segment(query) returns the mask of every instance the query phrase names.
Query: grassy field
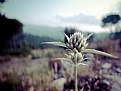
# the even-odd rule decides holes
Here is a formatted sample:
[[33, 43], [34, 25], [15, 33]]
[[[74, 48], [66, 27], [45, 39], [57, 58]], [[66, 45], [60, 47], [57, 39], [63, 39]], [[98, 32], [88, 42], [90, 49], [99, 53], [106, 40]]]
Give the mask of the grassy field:
[[[53, 61], [50, 59], [58, 57], [63, 57], [63, 54], [66, 52], [62, 49], [58, 48], [54, 48], [52, 49], [50, 48], [41, 50], [43, 49], [32, 50], [31, 55], [29, 55], [26, 57], [7, 56], [0, 56], [0, 87], [1, 91], [60, 91], [58, 85], [64, 83], [58, 83], [58, 79], [63, 79], [63, 81], [67, 81], [68, 83], [69, 78], [68, 78], [70, 75], [72, 70], [70, 65], [65, 62], [59, 61], [60, 60]], [[86, 81], [83, 80], [91, 78], [96, 79], [96, 76], [100, 76], [102, 80], [101, 81], [101, 82], [105, 79], [112, 84], [111, 87], [113, 87], [114, 90], [110, 90], [113, 91], [119, 87], [120, 90], [120, 83], [121, 83], [119, 79], [120, 79], [120, 67], [121, 67], [120, 63], [120, 59], [116, 60], [117, 59], [111, 59], [100, 56], [95, 55], [91, 54], [86, 55], [92, 59], [92, 61], [89, 61], [85, 62], [89, 65], [87, 67], [83, 66], [78, 67], [78, 75], [79, 79], [84, 79], [79, 81], [81, 81], [80, 86], [84, 85]], [[115, 55], [120, 56], [120, 53], [116, 52], [119, 51], [119, 47], [118, 49], [116, 44], [114, 47], [115, 42], [107, 40], [107, 42], [103, 42], [101, 43], [102, 45], [101, 46], [104, 50], [105, 51]], [[107, 69], [102, 68], [102, 64], [103, 65], [106, 63], [111, 64], [111, 67]], [[88, 47], [93, 48], [97, 48], [98, 46], [94, 44], [92, 44]], [[60, 64], [61, 62], [61, 65], [59, 69], [58, 66]], [[51, 61], [52, 63], [53, 66], [50, 65]], [[59, 70], [57, 73], [56, 70]], [[112, 83], [115, 82], [115, 84]], [[115, 71], [117, 70], [118, 72]], [[71, 80], [73, 79], [72, 77]], [[113, 45], [113, 49], [112, 47]], [[118, 67], [118, 71], [117, 69]]]

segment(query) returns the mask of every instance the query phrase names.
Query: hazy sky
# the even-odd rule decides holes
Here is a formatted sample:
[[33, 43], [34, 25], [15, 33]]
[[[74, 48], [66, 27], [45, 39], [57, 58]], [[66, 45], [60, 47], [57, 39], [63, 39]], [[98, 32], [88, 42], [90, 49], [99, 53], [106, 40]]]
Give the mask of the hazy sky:
[[90, 30], [88, 31], [95, 30], [93, 31], [99, 30], [97, 31], [102, 31], [102, 29], [100, 26], [102, 16], [112, 12], [117, 12], [117, 6], [121, 0], [7, 0], [9, 1], [4, 4], [4, 10], [3, 10], [8, 17], [15, 18], [21, 21], [22, 23], [27, 24], [43, 25], [56, 26], [72, 26], [85, 30]]

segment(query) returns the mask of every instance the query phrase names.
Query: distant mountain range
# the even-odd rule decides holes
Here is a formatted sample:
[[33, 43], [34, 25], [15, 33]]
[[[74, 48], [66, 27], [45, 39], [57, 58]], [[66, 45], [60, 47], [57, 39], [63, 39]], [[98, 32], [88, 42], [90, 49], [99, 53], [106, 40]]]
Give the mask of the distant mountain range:
[[64, 37], [62, 33], [63, 32], [65, 28], [61, 27], [54, 27], [46, 26], [32, 25], [24, 25], [23, 29], [24, 31], [24, 33], [29, 34], [36, 35], [34, 36], [46, 37], [50, 37], [57, 40], [63, 41]]
[[[47, 40], [49, 38], [51, 38], [58, 41], [64, 41], [64, 35], [61, 33], [66, 29], [63, 27], [56, 27], [48, 26], [44, 26], [40, 25], [42, 26], [36, 25], [24, 25], [23, 29], [25, 34], [29, 34], [34, 35], [34, 37], [36, 40], [38, 35], [38, 39], [40, 39], [40, 37], [45, 37], [46, 38], [47, 36]], [[100, 40], [105, 38], [109, 36], [109, 33], [102, 32], [100, 33], [94, 33], [94, 40]], [[84, 32], [83, 30], [83, 34], [85, 35], [89, 32]], [[35, 37], [36, 35], [36, 38]]]

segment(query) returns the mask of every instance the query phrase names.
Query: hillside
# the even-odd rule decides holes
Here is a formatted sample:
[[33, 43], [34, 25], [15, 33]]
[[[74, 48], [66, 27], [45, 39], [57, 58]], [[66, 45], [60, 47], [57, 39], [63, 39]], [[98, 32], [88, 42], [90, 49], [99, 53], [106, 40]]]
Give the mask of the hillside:
[[57, 40], [63, 41], [63, 34], [60, 32], [64, 31], [64, 28], [62, 27], [53, 27], [45, 26], [31, 25], [24, 25], [23, 29], [24, 31], [24, 33], [35, 35], [40, 36], [45, 36], [53, 38]]
[[44, 37], [43, 35], [43, 37], [35, 35], [29, 34], [25, 34], [25, 36], [28, 42], [32, 47], [37, 48], [50, 47], [47, 45], [41, 45], [42, 42], [46, 42], [51, 41], [49, 42], [54, 41], [59, 41], [54, 39], [50, 37], [45, 36], [47, 37]]
[[[46, 37], [48, 37], [59, 41], [63, 41], [64, 39], [64, 35], [63, 37], [62, 31], [66, 30], [65, 29], [64, 27], [58, 27], [46, 26], [32, 25], [24, 25], [23, 29], [25, 34], [31, 34], [35, 36]], [[108, 33], [102, 32], [100, 33], [94, 33], [94, 38], [95, 42], [96, 40], [100, 40], [105, 38], [110, 34]], [[83, 30], [83, 34], [85, 35], [89, 32], [84, 31]]]

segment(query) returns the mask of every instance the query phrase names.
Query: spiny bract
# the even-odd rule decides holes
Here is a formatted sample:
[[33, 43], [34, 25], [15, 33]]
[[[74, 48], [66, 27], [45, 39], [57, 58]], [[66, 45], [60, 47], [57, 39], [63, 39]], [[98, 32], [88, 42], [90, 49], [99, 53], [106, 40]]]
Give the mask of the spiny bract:
[[80, 52], [88, 46], [87, 39], [92, 35], [88, 35], [87, 37], [82, 36], [84, 35], [79, 32], [75, 32], [74, 34], [70, 36], [70, 39], [68, 36], [68, 43], [67, 41], [66, 45], [68, 48], [73, 50], [74, 48], [79, 52]]

